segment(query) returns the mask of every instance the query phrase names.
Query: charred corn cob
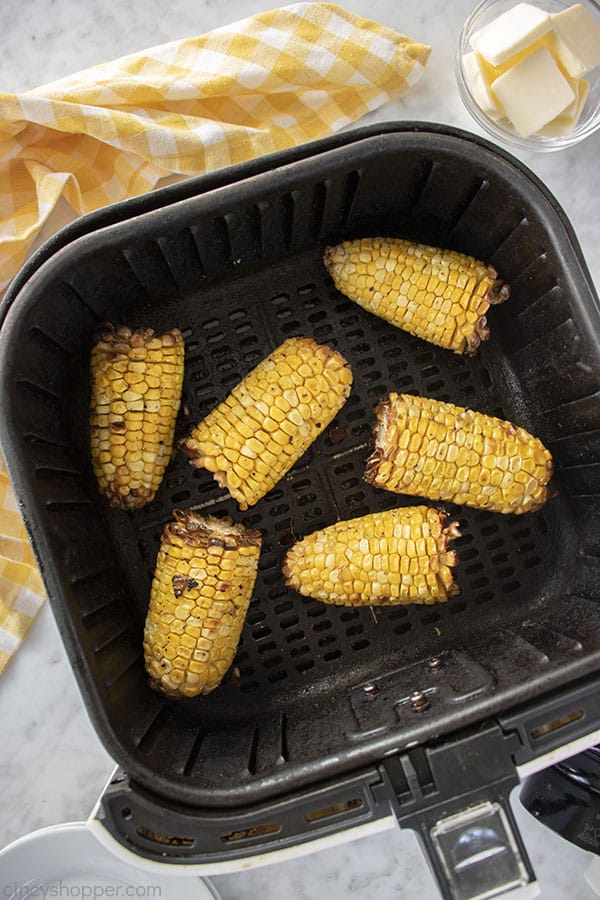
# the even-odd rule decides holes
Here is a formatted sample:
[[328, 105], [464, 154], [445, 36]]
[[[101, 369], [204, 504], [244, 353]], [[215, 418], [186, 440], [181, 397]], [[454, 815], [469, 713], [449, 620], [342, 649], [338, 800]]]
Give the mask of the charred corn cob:
[[400, 239], [378, 237], [348, 241], [325, 249], [324, 261], [338, 290], [370, 312], [417, 337], [458, 353], [474, 354], [482, 341], [489, 337], [486, 315], [490, 305], [502, 302], [510, 295], [509, 287], [498, 279], [495, 269], [469, 256]]
[[112, 505], [128, 509], [140, 508], [152, 500], [155, 495], [171, 457], [176, 419], [180, 403], [183, 377], [184, 345], [181, 334], [176, 328], [158, 336], [150, 329], [131, 330], [125, 327], [106, 326], [93, 347], [91, 356], [90, 442], [93, 467], [100, 489]]
[[202, 516], [192, 511], [177, 511], [172, 522], [165, 526], [156, 565], [144, 633], [145, 666], [153, 688], [173, 698], [190, 697], [208, 693], [219, 685], [234, 659], [255, 581], [261, 544], [260, 533], [228, 520]]
[[366, 464], [365, 480], [373, 485], [392, 491], [507, 513], [521, 514], [541, 508], [550, 494], [547, 486], [552, 474], [552, 456], [543, 444], [524, 429], [504, 420], [433, 399], [391, 393], [376, 406], [375, 449]]
[[295, 337], [287, 340], [262, 361], [234, 389], [231, 394], [200, 423], [181, 445], [194, 466], [207, 468], [221, 487], [226, 488], [243, 511], [254, 504], [277, 484], [331, 421], [349, 396], [352, 382], [352, 373], [344, 357], [338, 352], [307, 337]]
[[457, 523], [444, 524], [448, 516], [444, 511], [422, 506], [414, 506], [370, 514], [353, 520], [340, 522], [307, 536], [288, 551], [283, 569], [287, 584], [302, 594], [330, 604], [359, 606], [366, 605], [427, 604], [446, 601], [449, 596], [458, 592], [451, 569], [457, 564], [456, 552], [448, 549], [449, 540], [460, 535]]

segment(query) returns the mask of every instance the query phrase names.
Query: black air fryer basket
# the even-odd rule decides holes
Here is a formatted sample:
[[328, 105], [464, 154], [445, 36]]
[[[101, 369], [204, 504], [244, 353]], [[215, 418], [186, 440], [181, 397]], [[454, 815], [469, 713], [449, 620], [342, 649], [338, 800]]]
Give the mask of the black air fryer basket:
[[[490, 143], [449, 128], [410, 123], [367, 128], [168, 188], [86, 217], [57, 236], [26, 266], [4, 302], [1, 332], [2, 444], [68, 655], [99, 738], [123, 770], [104, 795], [99, 817], [114, 837], [143, 857], [190, 865], [240, 859], [394, 815], [421, 833], [446, 896], [470, 896], [463, 880], [493, 854], [470, 849], [462, 867], [456, 861], [456, 834], [504, 834], [514, 870], [500, 876], [524, 884], [533, 877], [512, 821], [507, 795], [519, 778], [515, 767], [591, 732], [600, 725], [599, 664], [600, 321], [597, 299], [572, 229], [555, 200], [527, 169]], [[462, 592], [446, 604], [375, 609], [335, 608], [302, 597], [284, 586], [280, 565], [291, 540], [339, 520], [416, 501], [369, 487], [362, 479], [376, 401], [389, 390], [418, 393], [507, 418], [538, 435], [555, 456], [554, 496], [540, 512], [514, 517], [445, 504], [461, 524], [456, 575]], [[342, 351], [353, 367], [352, 395], [334, 422], [275, 490], [243, 514], [206, 472], [195, 470], [176, 452], [154, 503], [137, 513], [112, 510], [97, 492], [88, 454], [89, 353], [95, 330], [103, 321], [181, 329], [186, 341], [186, 372], [179, 435], [185, 434], [266, 354], [291, 335], [309, 335]], [[191, 507], [229, 516], [264, 533], [259, 575], [236, 660], [222, 686], [207, 697], [177, 702], [164, 699], [148, 688], [142, 658], [142, 628], [160, 534], [174, 507]], [[491, 340], [472, 359], [421, 342], [365, 312], [336, 292], [322, 262], [323, 247], [346, 237], [396, 235], [463, 251], [493, 264], [512, 289], [510, 301], [490, 311]]]

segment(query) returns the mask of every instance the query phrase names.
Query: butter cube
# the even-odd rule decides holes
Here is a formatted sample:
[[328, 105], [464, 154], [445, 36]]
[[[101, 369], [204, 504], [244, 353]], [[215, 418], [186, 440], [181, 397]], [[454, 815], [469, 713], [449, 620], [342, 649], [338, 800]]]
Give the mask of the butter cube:
[[563, 112], [576, 98], [573, 90], [546, 47], [541, 47], [503, 74], [492, 83], [491, 89], [518, 133], [523, 137], [527, 137], [535, 133]]
[[480, 65], [477, 54], [473, 51], [463, 55], [463, 67], [466, 79], [474, 99], [477, 104], [484, 113], [491, 118], [497, 119], [501, 118], [503, 114], [498, 107], [489, 87], [485, 72]]
[[517, 64], [528, 55], [541, 47], [545, 46], [556, 59], [556, 42], [553, 33], [549, 32], [541, 38], [535, 41], [524, 49], [513, 55], [501, 65], [497, 67], [488, 67], [497, 73], [496, 78]]
[[546, 125], [540, 130], [540, 134], [554, 137], [558, 136], [562, 137], [571, 134], [578, 121], [589, 92], [590, 86], [589, 82], [583, 79], [575, 81], [576, 99], [561, 114]]
[[492, 65], [497, 66], [524, 49], [550, 31], [553, 23], [549, 14], [530, 4], [519, 3], [471, 36], [471, 44], [474, 50]]
[[600, 63], [600, 21], [580, 4], [575, 4], [562, 12], [551, 16], [552, 25], [556, 39], [558, 60], [571, 77], [583, 77]]

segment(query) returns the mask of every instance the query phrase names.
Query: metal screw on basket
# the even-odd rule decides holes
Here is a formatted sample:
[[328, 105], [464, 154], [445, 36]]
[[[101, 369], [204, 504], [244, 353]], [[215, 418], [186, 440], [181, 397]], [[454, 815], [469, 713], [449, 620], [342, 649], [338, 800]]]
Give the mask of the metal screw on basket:
[[424, 692], [416, 689], [410, 696], [410, 702], [412, 710], [416, 712], [421, 712], [425, 710], [430, 706], [430, 702]]
[[363, 689], [364, 693], [368, 696], [375, 696], [379, 691], [379, 687], [375, 684], [371, 683], [364, 686]]
[[443, 660], [439, 657], [434, 657], [428, 661], [428, 666], [431, 671], [437, 671], [443, 667]]

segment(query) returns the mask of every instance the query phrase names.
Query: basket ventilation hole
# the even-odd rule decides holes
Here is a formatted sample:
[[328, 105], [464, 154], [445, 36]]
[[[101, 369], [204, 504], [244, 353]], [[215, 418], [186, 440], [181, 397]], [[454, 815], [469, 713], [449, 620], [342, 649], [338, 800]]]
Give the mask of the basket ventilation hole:
[[[314, 668], [315, 663], [311, 660], [305, 660], [297, 665], [296, 668], [298, 672], [302, 673]], [[325, 657], [327, 660], [327, 655]], [[340, 655], [342, 654], [337, 654]]]
[[303, 640], [305, 636], [303, 630], [297, 630], [286, 635], [286, 642], [291, 643], [301, 640]]
[[579, 709], [571, 712], [557, 719], [537, 727], [530, 732], [530, 736], [534, 741], [569, 724], [582, 718], [583, 716], [583, 711]]
[[337, 639], [335, 635], [331, 634], [323, 637], [319, 639], [318, 644], [320, 647], [324, 647], [336, 642]]
[[358, 809], [362, 808], [364, 804], [362, 798], [353, 798], [349, 800], [305, 814], [304, 818], [306, 822], [311, 823], [345, 812], [349, 810]]
[[281, 656], [277, 655], [275, 656], [271, 656], [263, 660], [263, 664], [265, 668], [272, 668], [280, 664], [283, 660]]
[[370, 646], [370, 642], [367, 638], [363, 638], [357, 641], [356, 641], [351, 644], [353, 651], [359, 651], [367, 648]]
[[281, 824], [277, 823], [271, 823], [267, 824], [259, 825], [250, 828], [228, 833], [221, 834], [221, 839], [223, 843], [233, 843], [280, 832], [282, 828]]
[[179, 847], [193, 847], [195, 842], [192, 837], [185, 837], [166, 835], [155, 832], [140, 825], [137, 830], [138, 835], [150, 841], [163, 845]]

